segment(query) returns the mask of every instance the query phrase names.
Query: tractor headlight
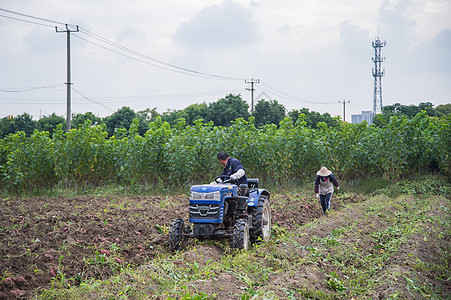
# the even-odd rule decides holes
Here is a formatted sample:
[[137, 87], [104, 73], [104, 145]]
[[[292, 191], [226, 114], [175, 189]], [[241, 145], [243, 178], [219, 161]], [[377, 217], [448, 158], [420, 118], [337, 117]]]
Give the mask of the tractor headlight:
[[204, 193], [197, 192], [191, 191], [190, 194], [190, 199], [195, 200], [220, 200], [220, 191]]

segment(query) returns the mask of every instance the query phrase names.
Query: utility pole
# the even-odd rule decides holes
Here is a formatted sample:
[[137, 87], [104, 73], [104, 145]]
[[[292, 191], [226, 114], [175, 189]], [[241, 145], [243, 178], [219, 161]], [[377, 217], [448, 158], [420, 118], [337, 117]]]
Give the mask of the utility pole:
[[338, 100], [340, 101], [337, 102], [342, 103], [343, 103], [343, 120], [345, 123], [345, 105], [346, 103], [350, 103], [349, 99], [348, 101], [343, 100], [343, 101]]
[[66, 29], [67, 30], [58, 30], [58, 28], [56, 25], [55, 28], [57, 33], [66, 32], [67, 34], [67, 83], [66, 81], [67, 89], [67, 121], [66, 123], [68, 132], [71, 128], [71, 78], [70, 57], [70, 33], [73, 32], [78, 32], [79, 30], [78, 25], [76, 26], [76, 30], [70, 30], [67, 23], [66, 25], [65, 25]]
[[251, 78], [250, 80], [245, 80], [246, 85], [247, 84], [250, 83], [251, 85], [251, 87], [250, 88], [246, 88], [246, 90], [251, 91], [251, 115], [253, 115], [254, 92], [254, 83], [259, 83], [260, 81], [259, 79], [255, 79]]

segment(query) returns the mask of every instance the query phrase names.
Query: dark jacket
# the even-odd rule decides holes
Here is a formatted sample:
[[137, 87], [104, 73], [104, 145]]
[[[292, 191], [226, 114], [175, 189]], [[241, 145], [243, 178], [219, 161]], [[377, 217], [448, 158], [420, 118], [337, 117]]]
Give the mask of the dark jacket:
[[[235, 173], [240, 169], [241, 169], [245, 170], [242, 164], [239, 160], [229, 157], [229, 158], [224, 169], [221, 174], [222, 175], [227, 175], [229, 176]], [[238, 180], [238, 186], [241, 184], [248, 184], [246, 174]]]

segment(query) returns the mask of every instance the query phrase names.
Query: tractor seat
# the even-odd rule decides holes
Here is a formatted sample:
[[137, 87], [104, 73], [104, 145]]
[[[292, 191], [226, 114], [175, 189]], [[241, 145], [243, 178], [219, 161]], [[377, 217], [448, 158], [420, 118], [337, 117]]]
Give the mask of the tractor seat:
[[259, 183], [259, 179], [257, 178], [248, 178], [248, 185], [249, 189], [254, 189], [258, 188]]

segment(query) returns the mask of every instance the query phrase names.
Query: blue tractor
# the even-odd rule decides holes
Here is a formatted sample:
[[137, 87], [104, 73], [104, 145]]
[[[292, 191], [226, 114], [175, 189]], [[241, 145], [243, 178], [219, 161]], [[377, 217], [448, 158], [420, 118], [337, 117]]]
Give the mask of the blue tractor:
[[244, 184], [238, 186], [225, 175], [217, 176], [215, 180], [223, 183], [213, 184], [193, 185], [190, 190], [189, 209], [189, 218], [190, 226], [185, 226], [182, 218], [172, 221], [169, 231], [169, 245], [172, 252], [183, 248], [185, 243], [189, 238], [206, 239], [219, 239], [230, 238], [231, 248], [247, 250], [250, 244], [261, 240], [268, 241], [271, 233], [271, 223], [270, 194], [267, 190], [258, 188], [259, 179], [248, 179], [248, 185]]

